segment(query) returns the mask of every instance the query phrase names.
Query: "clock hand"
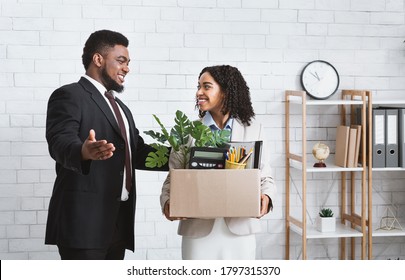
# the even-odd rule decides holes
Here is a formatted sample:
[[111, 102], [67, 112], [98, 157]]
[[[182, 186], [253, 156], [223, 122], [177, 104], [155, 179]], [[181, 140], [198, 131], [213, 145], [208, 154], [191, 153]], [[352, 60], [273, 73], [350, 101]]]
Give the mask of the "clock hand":
[[315, 77], [319, 82], [320, 80], [320, 79], [317, 73], [315, 71], [315, 74], [311, 72], [310, 73], [311, 75]]
[[320, 81], [320, 79], [316, 71], [315, 74], [318, 80]]

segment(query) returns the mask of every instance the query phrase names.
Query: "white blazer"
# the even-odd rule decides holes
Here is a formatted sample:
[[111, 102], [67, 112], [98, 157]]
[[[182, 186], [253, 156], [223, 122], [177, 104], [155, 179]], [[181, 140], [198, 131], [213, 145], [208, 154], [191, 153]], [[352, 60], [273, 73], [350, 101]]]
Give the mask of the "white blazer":
[[[253, 141], [262, 140], [263, 142], [261, 161], [260, 167], [261, 173], [261, 193], [269, 196], [273, 203], [274, 203], [277, 190], [273, 179], [271, 175], [271, 168], [268, 159], [268, 150], [267, 143], [264, 138], [264, 133], [262, 125], [253, 119], [251, 125], [247, 126], [243, 125], [240, 121], [235, 119], [233, 122], [231, 141]], [[190, 218], [179, 222], [178, 234], [183, 236], [192, 237], [203, 237], [208, 235], [211, 231], [213, 227], [215, 219], [204, 219]], [[229, 230], [236, 235], [246, 235], [256, 233], [261, 231], [260, 221], [256, 218], [224, 218]], [[170, 173], [163, 184], [160, 199], [161, 206], [163, 212], [165, 203], [170, 199]], [[171, 156], [169, 160], [169, 168], [181, 168], [179, 163], [176, 159], [177, 157]]]

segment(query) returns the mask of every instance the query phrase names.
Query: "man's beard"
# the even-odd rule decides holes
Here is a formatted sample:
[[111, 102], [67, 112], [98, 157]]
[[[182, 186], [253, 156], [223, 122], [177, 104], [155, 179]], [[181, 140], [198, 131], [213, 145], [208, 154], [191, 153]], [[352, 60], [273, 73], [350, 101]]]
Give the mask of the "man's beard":
[[106, 68], [103, 68], [101, 73], [101, 77], [104, 85], [106, 87], [107, 91], [113, 90], [118, 93], [120, 93], [124, 90], [124, 86], [119, 84], [109, 76], [106, 70]]

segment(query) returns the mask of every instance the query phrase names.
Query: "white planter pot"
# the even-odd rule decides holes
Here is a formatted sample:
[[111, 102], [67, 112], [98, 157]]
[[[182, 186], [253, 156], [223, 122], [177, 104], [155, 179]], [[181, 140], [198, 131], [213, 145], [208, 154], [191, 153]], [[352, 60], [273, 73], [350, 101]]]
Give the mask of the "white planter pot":
[[334, 232], [336, 229], [336, 218], [334, 217], [319, 217], [318, 215], [316, 222], [316, 229], [321, 232]]

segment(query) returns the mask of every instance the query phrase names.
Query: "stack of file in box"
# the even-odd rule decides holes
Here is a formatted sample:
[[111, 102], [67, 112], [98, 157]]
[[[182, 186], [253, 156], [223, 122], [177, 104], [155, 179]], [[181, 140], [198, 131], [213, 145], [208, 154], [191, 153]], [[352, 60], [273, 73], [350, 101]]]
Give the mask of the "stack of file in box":
[[379, 108], [373, 108], [372, 113], [372, 167], [405, 167], [405, 108], [377, 107]]
[[361, 139], [361, 126], [357, 125], [345, 126], [342, 125], [337, 127], [336, 136], [335, 161], [335, 165], [343, 167], [357, 167], [358, 165], [360, 147]]

